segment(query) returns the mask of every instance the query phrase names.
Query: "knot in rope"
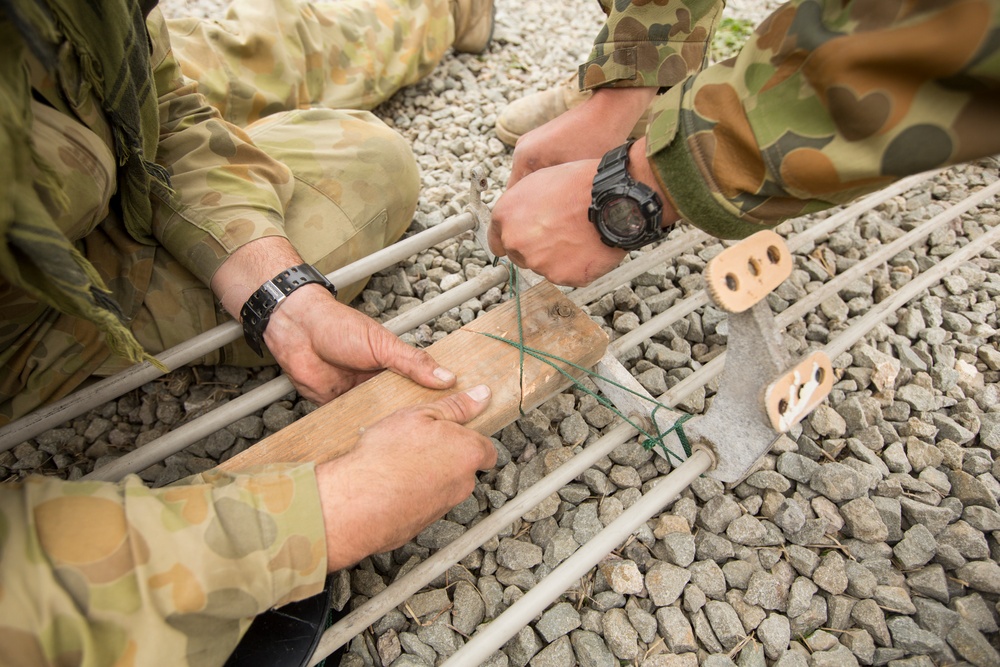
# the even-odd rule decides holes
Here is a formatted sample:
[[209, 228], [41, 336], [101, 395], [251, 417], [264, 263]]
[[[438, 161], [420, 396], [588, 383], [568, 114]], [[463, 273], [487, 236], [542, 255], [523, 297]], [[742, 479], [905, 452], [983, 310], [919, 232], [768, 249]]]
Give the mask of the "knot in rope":
[[[684, 413], [666, 431], [661, 431], [655, 417], [660, 408], [669, 408], [648, 396], [604, 377], [597, 373], [553, 354], [525, 346], [519, 289], [517, 287], [517, 268], [509, 264], [510, 276], [509, 286], [515, 299], [518, 335], [520, 339], [516, 341], [497, 335], [484, 332], [477, 333], [512, 346], [519, 350], [520, 358], [520, 385], [522, 402], [519, 406], [520, 414], [524, 415], [523, 405], [524, 385], [524, 360], [526, 355], [545, 363], [570, 380], [574, 387], [592, 397], [643, 435], [642, 446], [646, 451], [659, 447], [669, 462], [671, 456], [679, 462], [685, 460], [666, 446], [664, 440], [671, 432], [675, 432], [687, 458], [691, 456], [691, 445], [681, 425], [693, 416]], [[608, 398], [593, 391], [587, 387], [576, 377], [568, 372], [566, 366], [654, 404], [650, 416], [656, 434], [649, 433], [619, 410]]]

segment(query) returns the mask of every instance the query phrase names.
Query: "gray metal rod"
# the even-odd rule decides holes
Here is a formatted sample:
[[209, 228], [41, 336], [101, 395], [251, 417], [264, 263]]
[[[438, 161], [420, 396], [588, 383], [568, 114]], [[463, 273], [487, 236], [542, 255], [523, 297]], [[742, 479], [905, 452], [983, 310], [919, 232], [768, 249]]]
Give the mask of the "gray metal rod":
[[[978, 255], [989, 246], [1000, 242], [1000, 223], [921, 273], [862, 316], [858, 320], [823, 348], [832, 360], [849, 349], [878, 323], [926, 289], [937, 283], [949, 273], [957, 269], [960, 264]], [[977, 194], [990, 190], [994, 193], [1000, 191], [1000, 180]]]
[[[163, 375], [162, 371], [147, 362], [143, 362], [93, 384], [49, 405], [44, 406], [25, 416], [0, 428], [0, 453], [55, 426], [97, 407]], [[336, 285], [352, 284], [455, 235], [474, 228], [476, 221], [471, 213], [463, 213], [449, 219], [438, 225], [393, 244], [329, 274], [328, 278]], [[160, 353], [157, 357], [171, 372], [239, 338], [243, 330], [237, 321], [229, 321]]]
[[347, 615], [325, 631], [313, 655], [311, 665], [315, 665], [388, 612], [406, 600], [469, 553], [480, 546], [508, 525], [532, 509], [557, 490], [570, 482], [620, 445], [637, 435], [637, 430], [622, 422], [544, 478], [520, 493], [450, 543], [437, 551], [378, 594]]
[[699, 230], [694, 229], [675, 239], [671, 239], [644, 253], [639, 257], [621, 265], [612, 271], [599, 278], [588, 286], [576, 289], [568, 297], [578, 305], [591, 303], [617, 287], [684, 252], [711, 237]]
[[579, 547], [572, 555], [534, 586], [522, 597], [479, 632], [444, 663], [444, 667], [465, 667], [482, 664], [498, 649], [570, 587], [649, 519], [659, 513], [698, 477], [713, 466], [713, 458], [707, 451], [700, 449], [692, 453], [690, 458], [659, 481], [651, 489], [589, 541]]
[[[899, 253], [903, 249], [912, 245], [927, 237], [942, 225], [964, 213], [994, 193], [995, 183], [954, 205], [893, 241], [825, 283], [818, 289], [794, 303], [776, 317], [782, 327], [812, 311], [818, 304], [839, 291], [847, 284]], [[701, 291], [678, 303], [612, 342], [611, 347], [618, 354], [643, 342], [674, 322], [708, 303], [709, 297], [706, 291]], [[852, 215], [832, 216], [818, 224], [820, 231], [807, 230], [812, 238], [803, 239], [805, 232], [789, 239], [787, 243], [790, 249], [797, 249], [814, 239], [849, 220], [853, 219], [887, 199], [883, 191], [850, 208], [855, 209]], [[863, 209], [856, 208], [866, 201], [870, 204]], [[905, 180], [916, 180], [915, 176]]]

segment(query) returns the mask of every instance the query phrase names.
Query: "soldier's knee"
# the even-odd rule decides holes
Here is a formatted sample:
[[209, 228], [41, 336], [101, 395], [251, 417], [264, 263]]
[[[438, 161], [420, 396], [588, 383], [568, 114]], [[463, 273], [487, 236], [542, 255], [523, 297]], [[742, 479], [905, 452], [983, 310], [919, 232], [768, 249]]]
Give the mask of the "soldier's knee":
[[388, 126], [382, 125], [380, 140], [381, 150], [378, 157], [380, 169], [386, 178], [385, 192], [386, 208], [389, 218], [389, 228], [396, 231], [390, 235], [398, 237], [409, 226], [418, 201], [420, 186], [419, 168], [411, 148], [407, 140]]

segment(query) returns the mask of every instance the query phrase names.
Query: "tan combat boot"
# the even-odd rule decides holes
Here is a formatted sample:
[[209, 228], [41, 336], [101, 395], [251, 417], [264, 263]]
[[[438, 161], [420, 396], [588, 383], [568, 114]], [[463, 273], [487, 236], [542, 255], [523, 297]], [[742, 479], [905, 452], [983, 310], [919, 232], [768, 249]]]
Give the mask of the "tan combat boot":
[[[592, 96], [592, 91], [580, 91], [578, 87], [578, 76], [574, 74], [555, 87], [526, 96], [511, 103], [498, 115], [495, 127], [498, 138], [509, 146], [514, 146], [520, 136], [554, 119], [565, 112], [582, 104]], [[648, 121], [648, 113], [644, 113], [631, 133], [631, 137], [638, 138], [644, 135]]]
[[494, 27], [494, 14], [495, 10], [493, 0], [451, 0], [451, 9], [455, 25], [455, 38], [452, 46], [456, 51], [464, 53], [477, 54], [483, 53], [487, 48], [492, 38]]

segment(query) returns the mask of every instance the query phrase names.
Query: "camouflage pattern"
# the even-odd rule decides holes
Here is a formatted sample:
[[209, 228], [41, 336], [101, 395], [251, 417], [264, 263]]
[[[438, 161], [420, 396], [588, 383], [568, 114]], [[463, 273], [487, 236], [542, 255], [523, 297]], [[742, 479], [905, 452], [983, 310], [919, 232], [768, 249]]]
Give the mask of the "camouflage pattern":
[[[427, 72], [442, 56], [455, 36], [447, 0], [420, 3], [365, 0], [309, 5], [292, 1], [242, 0], [227, 22], [180, 21], [186, 31], [172, 50], [163, 16], [156, 10], [149, 17], [153, 72], [161, 115], [157, 161], [170, 171], [173, 190], [156, 189], [150, 229], [161, 246], [142, 245], [124, 228], [113, 197], [116, 173], [108, 125], [67, 59], [56, 77], [28, 57], [34, 91], [51, 106], [34, 105], [33, 140], [59, 172], [63, 192], [73, 203], [69, 214], [53, 205], [49, 211], [57, 225], [100, 270], [137, 338], [150, 351], [164, 350], [227, 319], [207, 285], [218, 266], [237, 248], [264, 235], [286, 235], [304, 258], [327, 273], [398, 238], [411, 222], [419, 186], [416, 163], [406, 142], [367, 111], [333, 107], [370, 107]], [[223, 664], [256, 613], [321, 591], [327, 567], [324, 529], [313, 466], [273, 466], [249, 476], [208, 472], [153, 491], [133, 475], [120, 484], [63, 481], [38, 477], [0, 487], [0, 664], [5, 666], [86, 665], [206, 667]], [[0, 424], [69, 392], [91, 374], [119, 369], [93, 324], [61, 314], [0, 280]], [[240, 340], [200, 363], [261, 364]], [[362, 285], [340, 285], [341, 299], [352, 300]], [[186, 73], [206, 77], [207, 99]]]
[[[111, 200], [115, 187], [110, 131], [91, 95], [80, 94], [72, 68], [55, 78], [31, 60], [32, 86], [58, 113], [40, 112], [33, 127], [36, 143], [51, 146], [51, 164], [57, 166], [67, 195], [76, 205], [56, 222], [101, 272], [139, 343], [155, 354], [229, 319], [207, 286], [220, 264], [239, 247], [263, 236], [286, 235], [305, 259], [327, 273], [398, 238], [410, 224], [420, 188], [417, 167], [406, 141], [367, 111], [403, 86], [413, 83], [439, 62], [455, 37], [448, 0], [407, 1], [371, 0], [307, 4], [290, 0], [245, 0], [235, 4], [225, 21], [166, 20], [154, 9], [147, 23], [152, 43], [152, 64], [161, 113], [157, 162], [169, 170], [173, 192], [156, 189], [151, 230], [161, 246], [143, 246], [128, 236]], [[128, 364], [110, 354], [95, 326], [44, 307], [0, 279], [0, 424], [8, 422], [44, 403], [63, 398], [91, 374], [111, 374]], [[197, 363], [265, 364], [240, 340], [206, 357]], [[351, 300], [363, 285], [339, 286], [341, 300]]]
[[51, 665], [212, 667], [223, 664], [254, 616], [270, 607], [318, 593], [323, 587], [327, 565], [324, 527], [312, 465], [273, 466], [253, 474], [204, 473], [167, 488], [149, 489], [134, 475], [118, 485], [96, 482], [68, 482], [40, 477], [0, 486], [0, 663], [6, 667], [39, 667]]
[[402, 87], [416, 82], [430, 73], [451, 46], [455, 36], [450, 0], [358, 0], [305, 3], [299, 0], [232, 2], [223, 21], [209, 22], [196, 19], [175, 19], [167, 22], [175, 51], [179, 54], [184, 74], [199, 83], [199, 88], [213, 107], [219, 109], [226, 120], [242, 126], [278, 111], [315, 107], [371, 110]]
[[711, 40], [725, 4], [723, 0], [599, 0], [608, 17], [606, 23], [598, 35], [588, 61], [579, 67], [580, 89], [585, 90], [600, 87], [647, 87], [670, 88], [705, 66]]
[[683, 218], [709, 233], [724, 238], [741, 238], [780, 221], [851, 201], [910, 174], [1000, 153], [1000, 0], [954, 0], [926, 3], [873, 0], [796, 0], [779, 8], [761, 25], [736, 57], [707, 69], [654, 100], [646, 151], [669, 198]]

